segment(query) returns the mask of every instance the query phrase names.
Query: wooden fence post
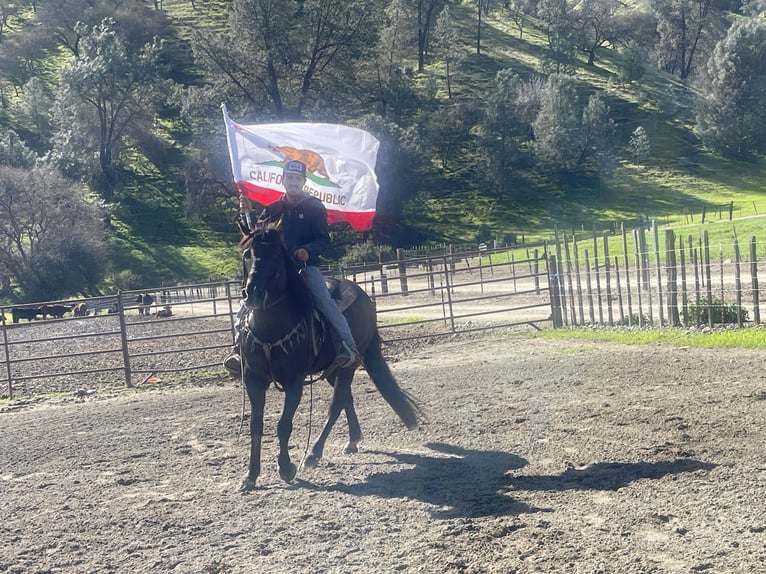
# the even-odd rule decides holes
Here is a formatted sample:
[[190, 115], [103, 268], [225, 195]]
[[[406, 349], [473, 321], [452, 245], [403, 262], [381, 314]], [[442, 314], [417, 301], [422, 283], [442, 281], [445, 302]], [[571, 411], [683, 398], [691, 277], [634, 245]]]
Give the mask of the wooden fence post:
[[684, 249], [683, 238], [679, 236], [679, 251], [681, 278], [681, 293], [682, 297], [681, 304], [683, 318], [681, 320], [683, 325], [688, 327], [689, 323], [688, 318], [688, 302], [687, 289], [686, 266], [685, 253]]
[[611, 293], [610, 270], [610, 260], [608, 244], [608, 233], [603, 235], [604, 258], [605, 280], [606, 296], [607, 306], [608, 322], [609, 326], [613, 326], [614, 322], [613, 317], [613, 312], [611, 304]]
[[122, 348], [124, 371], [127, 388], [133, 388], [131, 377], [130, 358], [128, 344], [127, 331], [124, 308], [123, 304], [122, 291], [118, 289], [117, 296], [117, 306], [120, 328], [121, 344]]
[[[563, 263], [562, 264], [563, 258], [561, 248], [561, 242], [559, 236], [558, 225], [554, 225], [554, 237], [556, 252], [556, 256], [554, 260], [558, 266], [555, 271], [555, 275], [558, 282], [558, 293], [560, 298], [565, 290], [564, 280]], [[562, 310], [561, 315], [561, 319], [566, 326], [567, 324], [567, 314]], [[561, 308], [561, 300], [559, 300], [560, 310]]]
[[626, 287], [629, 323], [633, 313], [632, 308], [631, 288], [629, 267], [630, 265], [629, 255], [627, 243], [627, 237], [624, 222], [621, 225], [623, 244]]
[[639, 235], [637, 230], [633, 229], [633, 234], [634, 254], [637, 271], [636, 275], [637, 279], [638, 321], [639, 328], [643, 326], [643, 320], [642, 291], [641, 286], [643, 273], [642, 273], [640, 249], [638, 239]]
[[399, 276], [401, 292], [404, 296], [408, 295], [408, 288], [406, 268], [404, 249], [398, 248], [396, 252], [397, 256]]
[[538, 249], [534, 248], [534, 264], [533, 269], [534, 277], [535, 293], [539, 295], [540, 293], [539, 270], [539, 260]]
[[596, 286], [599, 316], [599, 324], [603, 325], [604, 321], [603, 316], [603, 308], [600, 281], [600, 274], [598, 258], [598, 244], [595, 226], [593, 227], [593, 247], [594, 267], [596, 282]]
[[658, 227], [655, 220], [653, 222], [653, 236], [655, 257], [656, 263], [658, 300], [659, 318], [659, 326], [662, 327], [664, 323], [663, 298], [662, 278], [658, 234]]
[[589, 254], [587, 248], [585, 251], [586, 285], [586, 289], [588, 302], [589, 311], [589, 315], [591, 324], [595, 324], [594, 305], [590, 271]]
[[582, 288], [580, 274], [579, 257], [576, 239], [573, 237], [573, 253], [574, 257], [575, 273], [577, 296], [577, 300], [580, 324], [585, 325], [584, 315], [582, 293]]
[[556, 258], [553, 254], [548, 258], [548, 278], [551, 297], [551, 315], [554, 328], [559, 328], [563, 327], [561, 303], [560, 296], [558, 270]]
[[675, 327], [680, 324], [680, 319], [678, 309], [677, 284], [677, 269], [675, 249], [675, 233], [671, 230], [666, 230], [665, 235], [667, 284], [667, 296], [668, 320], [671, 326]]
[[736, 302], [737, 321], [738, 327], [742, 328], [742, 299], [740, 267], [740, 254], [738, 241], [735, 237], [734, 244], [735, 266], [735, 280]]
[[[569, 245], [565, 232], [563, 236], [565, 250], [567, 283], [569, 292], [569, 300], [571, 319], [571, 324], [576, 327], [577, 324], [575, 302], [575, 297], [572, 280], [572, 269]], [[563, 297], [564, 301], [566, 301], [566, 296]]]
[[713, 324], [713, 302], [712, 289], [711, 266], [709, 238], [708, 231], [704, 229], [703, 236], [704, 269], [705, 275], [707, 303], [708, 326], [712, 328]]
[[623, 298], [621, 289], [620, 278], [619, 261], [616, 255], [614, 259], [615, 271], [616, 285], [619, 308], [620, 316], [620, 324], [625, 324], [625, 317], [623, 305]]
[[753, 310], [754, 314], [753, 319], [756, 324], [760, 324], [759, 295], [758, 275], [757, 266], [757, 262], [756, 241], [755, 236], [751, 236], [749, 243], [750, 261], [751, 279], [751, 283], [753, 295]]

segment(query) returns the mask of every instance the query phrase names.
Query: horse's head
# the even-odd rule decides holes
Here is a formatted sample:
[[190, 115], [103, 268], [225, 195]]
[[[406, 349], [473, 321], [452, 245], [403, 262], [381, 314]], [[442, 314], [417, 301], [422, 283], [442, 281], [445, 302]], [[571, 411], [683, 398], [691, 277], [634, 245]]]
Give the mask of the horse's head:
[[281, 219], [274, 223], [259, 224], [239, 243], [244, 256], [250, 256], [250, 268], [242, 295], [247, 306], [264, 308], [273, 304], [286, 293], [287, 287], [289, 258], [283, 246], [281, 234]]

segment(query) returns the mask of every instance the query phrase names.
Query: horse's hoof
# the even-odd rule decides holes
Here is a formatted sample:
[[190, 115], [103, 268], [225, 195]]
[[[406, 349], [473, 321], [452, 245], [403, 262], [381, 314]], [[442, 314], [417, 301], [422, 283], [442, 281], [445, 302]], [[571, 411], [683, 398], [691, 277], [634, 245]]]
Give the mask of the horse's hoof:
[[244, 494], [250, 492], [254, 490], [256, 486], [256, 480], [246, 477], [243, 481], [240, 487], [240, 492]]
[[295, 464], [291, 463], [285, 468], [280, 468], [279, 474], [283, 481], [288, 483], [292, 482], [297, 474], [297, 468]]
[[354, 454], [358, 453], [358, 450], [357, 443], [353, 443], [349, 442], [345, 448], [344, 451], [345, 454]]
[[311, 454], [306, 457], [306, 458], [304, 462], [304, 466], [307, 468], [313, 469], [317, 467], [318, 466], [319, 458], [312, 454]]

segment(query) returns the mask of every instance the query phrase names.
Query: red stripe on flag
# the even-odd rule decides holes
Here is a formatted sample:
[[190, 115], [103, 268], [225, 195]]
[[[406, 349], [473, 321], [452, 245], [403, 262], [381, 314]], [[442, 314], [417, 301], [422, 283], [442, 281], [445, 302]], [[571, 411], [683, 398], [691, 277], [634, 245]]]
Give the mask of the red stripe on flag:
[[351, 225], [351, 227], [359, 231], [370, 231], [375, 214], [375, 212], [343, 212], [332, 210], [328, 210], [328, 223], [347, 222]]
[[[328, 209], [328, 224], [343, 222], [350, 223], [351, 227], [359, 231], [369, 231], [372, 227], [373, 220], [375, 215], [375, 211], [361, 212], [347, 212]], [[246, 181], [239, 181], [237, 184], [239, 192], [254, 201], [263, 205], [268, 205], [280, 199], [284, 193], [271, 189], [258, 186]]]
[[238, 189], [241, 194], [254, 201], [263, 205], [268, 205], [281, 198], [284, 193], [268, 188], [261, 187], [245, 181], [237, 182]]

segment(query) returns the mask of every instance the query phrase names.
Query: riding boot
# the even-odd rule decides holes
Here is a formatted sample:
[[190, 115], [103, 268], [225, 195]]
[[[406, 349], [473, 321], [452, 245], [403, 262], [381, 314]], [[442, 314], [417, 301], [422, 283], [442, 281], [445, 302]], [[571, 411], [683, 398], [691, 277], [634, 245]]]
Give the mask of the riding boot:
[[229, 355], [224, 359], [223, 364], [224, 368], [232, 375], [240, 379], [242, 375], [242, 363], [240, 353], [240, 347], [239, 343], [240, 335], [238, 329], [235, 333], [235, 341]]
[[353, 339], [350, 341], [341, 341], [336, 350], [336, 357], [335, 362], [342, 368], [350, 368], [358, 366], [361, 362], [361, 356], [356, 347], [355, 343]]
[[236, 315], [234, 326], [234, 343], [228, 356], [224, 359], [223, 364], [224, 368], [232, 375], [240, 379], [242, 375], [242, 365], [240, 351], [240, 328], [246, 312], [246, 308], [243, 302], [240, 302], [240, 307]]
[[360, 365], [361, 357], [352, 338], [350, 343], [343, 341], [340, 337], [339, 333], [327, 325], [336, 354], [334, 363], [339, 367], [344, 368]]
[[234, 345], [229, 355], [224, 359], [223, 364], [224, 368], [232, 375], [238, 378], [242, 376], [242, 366], [241, 362], [240, 349], [239, 345]]

